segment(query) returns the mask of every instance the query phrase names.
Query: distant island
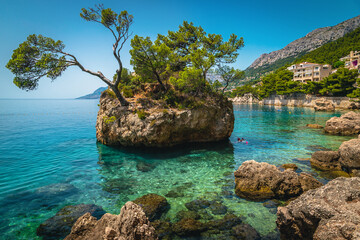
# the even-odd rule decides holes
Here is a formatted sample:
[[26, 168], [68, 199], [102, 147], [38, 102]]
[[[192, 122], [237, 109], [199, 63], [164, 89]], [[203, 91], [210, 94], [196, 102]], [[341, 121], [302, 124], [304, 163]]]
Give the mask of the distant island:
[[92, 93], [91, 94], [87, 94], [87, 95], [76, 98], [77, 99], [99, 99], [102, 92], [106, 90], [108, 88], [106, 87], [101, 87], [99, 88]]

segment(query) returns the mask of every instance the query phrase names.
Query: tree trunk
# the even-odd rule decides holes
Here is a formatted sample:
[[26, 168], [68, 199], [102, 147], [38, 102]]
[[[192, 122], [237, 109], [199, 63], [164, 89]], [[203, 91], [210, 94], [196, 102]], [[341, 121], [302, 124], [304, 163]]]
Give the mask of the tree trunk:
[[129, 103], [122, 95], [116, 86], [111, 86], [111, 88], [114, 92], [116, 96], [120, 102], [122, 106], [128, 106], [129, 104]]

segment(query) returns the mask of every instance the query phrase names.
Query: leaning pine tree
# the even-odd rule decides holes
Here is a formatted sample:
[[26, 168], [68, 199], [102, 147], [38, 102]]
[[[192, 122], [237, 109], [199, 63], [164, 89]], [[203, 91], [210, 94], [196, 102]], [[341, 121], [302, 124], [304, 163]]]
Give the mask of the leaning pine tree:
[[6, 67], [12, 71], [15, 75], [14, 82], [16, 86], [27, 91], [36, 89], [39, 81], [42, 77], [47, 77], [53, 80], [60, 76], [69, 66], [77, 66], [83, 71], [98, 77], [109, 86], [123, 106], [130, 105], [120, 92], [118, 87], [122, 80], [121, 75], [123, 68], [122, 62], [120, 58], [120, 52], [131, 34], [129, 29], [133, 22], [133, 16], [124, 11], [118, 14], [110, 9], [104, 9], [103, 5], [97, 5], [95, 8], [83, 9], [80, 15], [85, 20], [102, 24], [106, 28], [112, 33], [115, 41], [113, 45], [113, 54], [118, 63], [118, 68], [116, 71], [116, 77], [113, 82], [106, 77], [99, 71], [95, 72], [85, 68], [78, 60], [75, 56], [64, 51], [65, 46], [61, 40], [56, 41], [50, 38], [35, 34], [28, 36], [27, 41], [20, 44], [18, 48], [14, 50], [12, 57], [7, 64]]

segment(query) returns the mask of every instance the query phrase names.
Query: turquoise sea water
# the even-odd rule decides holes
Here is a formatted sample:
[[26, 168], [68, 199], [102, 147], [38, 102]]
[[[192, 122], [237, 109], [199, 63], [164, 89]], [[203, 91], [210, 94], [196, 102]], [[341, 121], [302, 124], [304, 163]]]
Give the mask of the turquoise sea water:
[[[312, 109], [283, 107], [235, 105], [235, 129], [228, 142], [185, 146], [164, 150], [117, 149], [104, 146], [96, 142], [95, 129], [98, 100], [0, 100], [0, 239], [36, 239], [36, 227], [66, 205], [84, 203], [93, 203], [103, 207], [108, 212], [118, 214], [122, 205], [127, 201], [133, 200], [150, 192], [166, 196], [171, 208], [165, 217], [173, 219], [178, 211], [185, 209], [184, 203], [200, 198], [220, 199], [230, 212], [244, 216], [246, 222], [250, 224], [263, 236], [275, 230], [276, 216], [259, 202], [251, 202], [234, 196], [234, 183], [233, 172], [246, 160], [264, 161], [277, 165], [285, 163], [296, 163], [302, 171], [312, 172], [320, 181], [329, 181], [311, 168], [308, 161], [296, 161], [295, 158], [308, 158], [314, 150], [314, 145], [335, 149], [349, 137], [323, 135], [322, 130], [309, 129], [304, 126], [308, 123], [324, 124], [326, 120], [342, 113], [315, 113]], [[248, 144], [236, 142], [237, 137], [246, 138]], [[140, 168], [145, 165], [148, 169], [144, 173]]]

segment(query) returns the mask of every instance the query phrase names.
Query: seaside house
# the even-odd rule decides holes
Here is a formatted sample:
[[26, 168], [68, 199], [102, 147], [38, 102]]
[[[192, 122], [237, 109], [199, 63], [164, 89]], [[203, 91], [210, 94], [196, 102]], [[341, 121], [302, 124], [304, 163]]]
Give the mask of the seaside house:
[[340, 60], [345, 62], [345, 67], [351, 70], [353, 69], [357, 69], [359, 72], [360, 74], [360, 51], [351, 51], [350, 54], [340, 59]]
[[324, 78], [330, 75], [332, 69], [331, 65], [325, 64], [325, 65], [313, 63], [303, 62], [304, 63], [295, 64], [287, 68], [289, 70], [293, 72], [294, 76], [293, 80], [295, 81], [299, 81], [303, 83], [308, 83], [306, 82], [314, 81], [318, 82], [322, 80]]

